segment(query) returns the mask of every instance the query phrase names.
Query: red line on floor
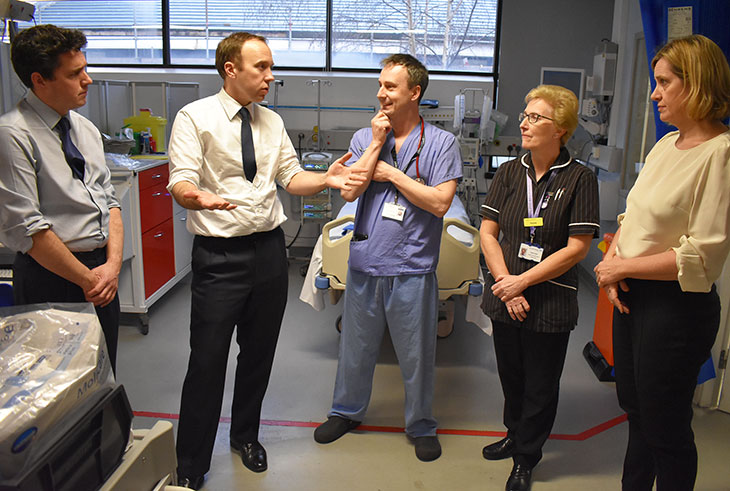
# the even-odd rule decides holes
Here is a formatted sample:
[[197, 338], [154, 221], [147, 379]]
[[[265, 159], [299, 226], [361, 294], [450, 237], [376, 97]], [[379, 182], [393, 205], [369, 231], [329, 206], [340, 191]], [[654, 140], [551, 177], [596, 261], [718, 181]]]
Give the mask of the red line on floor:
[[[551, 434], [549, 439], [575, 441], [584, 441], [616, 426], [627, 420], [627, 416], [624, 414], [619, 416], [577, 434]], [[438, 434], [446, 435], [469, 436], [498, 437], [504, 437], [507, 433], [503, 431], [471, 430], [461, 429], [439, 429]], [[261, 424], [267, 426], [316, 428], [321, 422], [309, 422], [278, 420], [261, 420]], [[401, 427], [385, 426], [362, 425], [357, 428], [357, 431], [395, 433], [403, 433], [405, 429]], [[134, 411], [134, 416], [143, 417], [173, 420], [179, 419], [179, 415], [174, 413], [166, 413], [139, 411]], [[221, 417], [219, 422], [230, 423], [231, 417]]]

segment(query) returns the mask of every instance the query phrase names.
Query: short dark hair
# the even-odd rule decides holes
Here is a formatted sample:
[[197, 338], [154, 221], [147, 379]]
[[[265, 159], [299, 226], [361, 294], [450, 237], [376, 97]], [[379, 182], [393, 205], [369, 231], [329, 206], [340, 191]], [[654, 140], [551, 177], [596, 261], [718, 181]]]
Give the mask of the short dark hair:
[[218, 45], [216, 51], [216, 68], [220, 76], [225, 80], [226, 76], [224, 66], [226, 62], [232, 61], [239, 68], [241, 64], [241, 48], [248, 40], [257, 40], [266, 43], [267, 41], [265, 37], [247, 32], [236, 32], [223, 39]]
[[381, 61], [381, 66], [386, 67], [392, 65], [402, 65], [408, 70], [408, 82], [411, 89], [418, 85], [421, 89], [419, 97], [419, 103], [427, 88], [429, 80], [428, 71], [424, 65], [414, 57], [408, 54], [394, 54], [389, 56]]
[[80, 30], [63, 28], [50, 24], [46, 24], [28, 28], [18, 33], [12, 42], [11, 49], [11, 59], [15, 72], [24, 84], [30, 88], [34, 87], [30, 76], [37, 71], [44, 79], [52, 80], [56, 69], [60, 64], [59, 56], [64, 53], [81, 50], [87, 43], [86, 36]]

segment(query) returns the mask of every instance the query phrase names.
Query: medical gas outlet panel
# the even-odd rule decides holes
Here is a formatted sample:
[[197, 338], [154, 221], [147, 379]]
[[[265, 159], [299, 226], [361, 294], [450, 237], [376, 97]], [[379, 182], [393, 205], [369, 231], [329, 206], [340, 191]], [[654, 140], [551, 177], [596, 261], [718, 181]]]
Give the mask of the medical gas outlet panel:
[[[311, 196], [303, 196], [301, 199], [301, 218], [302, 222], [309, 221], [329, 221], [332, 217], [332, 197], [330, 188], [325, 188], [324, 190]], [[321, 172], [326, 172], [332, 161], [332, 154], [327, 152], [309, 152], [302, 155], [301, 164], [304, 169], [308, 171]]]

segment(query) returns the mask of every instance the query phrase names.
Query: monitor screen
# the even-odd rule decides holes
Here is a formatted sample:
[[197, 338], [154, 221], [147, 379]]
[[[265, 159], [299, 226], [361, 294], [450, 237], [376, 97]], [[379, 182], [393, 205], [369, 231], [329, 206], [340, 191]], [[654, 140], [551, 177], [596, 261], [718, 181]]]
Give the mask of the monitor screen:
[[487, 172], [490, 178], [491, 178], [499, 167], [504, 163], [517, 158], [517, 155], [513, 154], [514, 155], [489, 155], [489, 166]]
[[556, 85], [564, 87], [574, 92], [578, 99], [579, 109], [582, 103], [584, 87], [585, 70], [581, 69], [569, 68], [541, 67], [541, 84]]

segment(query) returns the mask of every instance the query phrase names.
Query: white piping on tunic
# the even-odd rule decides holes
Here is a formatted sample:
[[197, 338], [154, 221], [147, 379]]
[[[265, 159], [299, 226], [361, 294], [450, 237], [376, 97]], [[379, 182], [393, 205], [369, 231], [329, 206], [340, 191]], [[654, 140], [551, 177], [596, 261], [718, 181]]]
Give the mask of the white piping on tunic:
[[556, 282], [552, 280], [548, 280], [548, 282], [562, 287], [571, 289], [577, 291], [577, 288], [572, 286]]

